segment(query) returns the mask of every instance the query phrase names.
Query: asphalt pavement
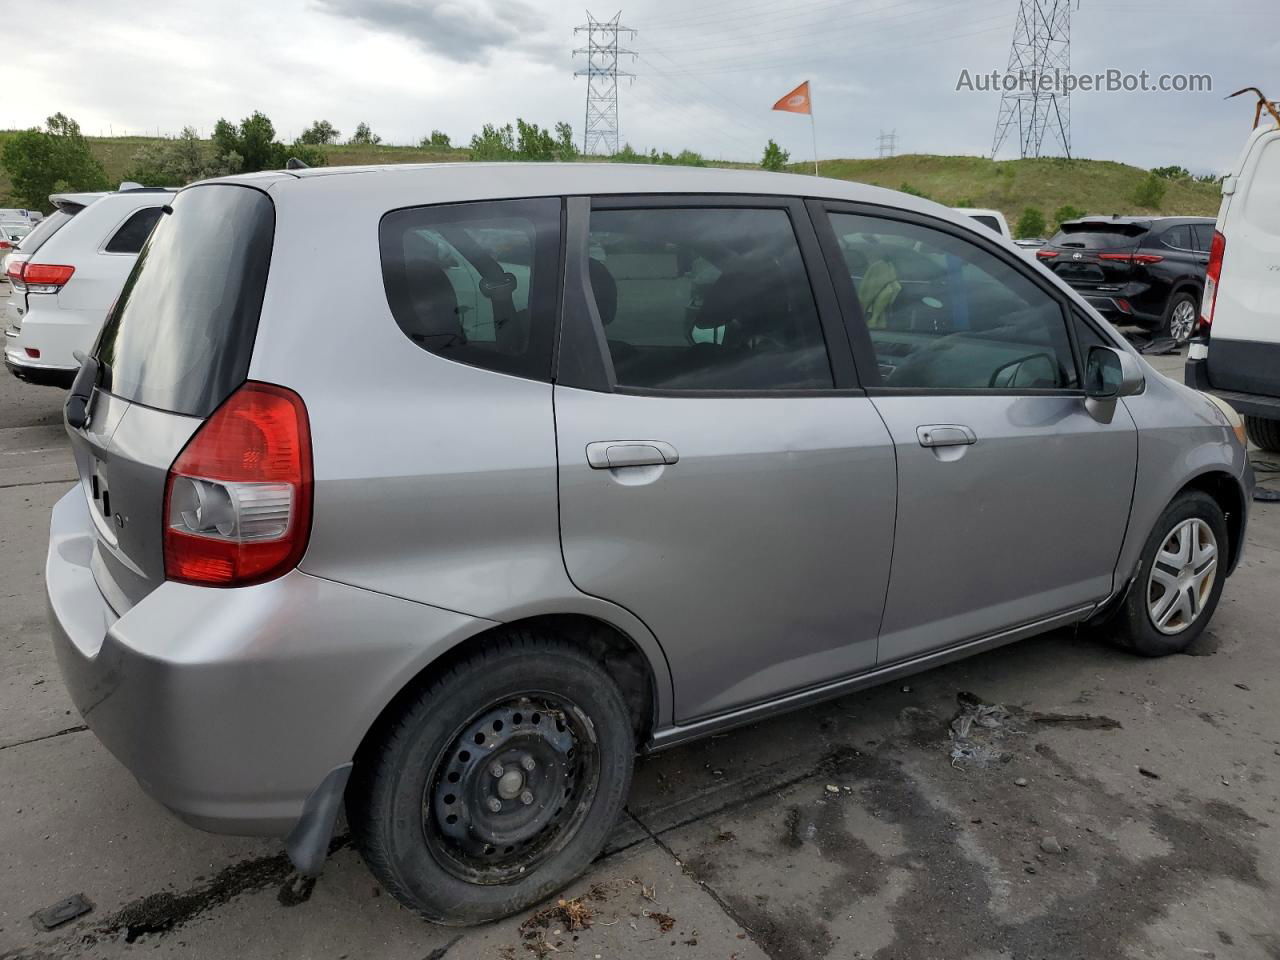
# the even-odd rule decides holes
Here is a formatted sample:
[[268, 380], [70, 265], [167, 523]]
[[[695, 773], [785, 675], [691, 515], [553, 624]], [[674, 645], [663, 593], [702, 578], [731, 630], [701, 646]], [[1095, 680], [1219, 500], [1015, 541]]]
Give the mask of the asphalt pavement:
[[[340, 827], [336, 852], [316, 883], [295, 878], [277, 842], [212, 836], [182, 825], [152, 801], [83, 727], [61, 684], [45, 625], [42, 574], [49, 509], [75, 475], [60, 423], [61, 394], [0, 375], [0, 960], [99, 957], [437, 959], [549, 957], [839, 958], [1280, 958], [1280, 630], [1277, 626], [1280, 508], [1255, 503], [1244, 562], [1226, 587], [1215, 621], [1188, 655], [1148, 661], [1122, 653], [1098, 638], [1062, 631], [640, 761], [627, 813], [605, 855], [557, 903], [484, 928], [463, 931], [425, 924], [380, 891]], [[78, 894], [89, 910], [49, 932], [33, 916]], [[1178, 377], [1181, 357], [1155, 358], [1157, 365]]]

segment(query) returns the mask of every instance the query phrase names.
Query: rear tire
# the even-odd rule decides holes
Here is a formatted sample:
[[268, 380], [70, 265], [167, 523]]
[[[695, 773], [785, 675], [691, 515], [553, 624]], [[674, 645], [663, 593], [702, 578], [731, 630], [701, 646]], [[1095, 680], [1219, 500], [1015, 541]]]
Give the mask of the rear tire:
[[1244, 420], [1248, 437], [1255, 445], [1266, 451], [1274, 453], [1280, 453], [1280, 420], [1253, 416], [1245, 416]]
[[1228, 532], [1223, 511], [1215, 500], [1203, 491], [1191, 490], [1181, 493], [1164, 511], [1145, 544], [1137, 574], [1126, 599], [1108, 626], [1114, 627], [1114, 641], [1142, 656], [1158, 657], [1183, 652], [1199, 637], [1213, 616], [1224, 585], [1229, 554]]
[[1172, 338], [1180, 344], [1188, 342], [1195, 329], [1199, 315], [1199, 299], [1194, 292], [1182, 291], [1173, 296], [1167, 304], [1164, 318], [1161, 329], [1161, 335]]
[[475, 924], [504, 917], [541, 901], [566, 886], [597, 857], [624, 806], [629, 790], [635, 749], [632, 718], [615, 682], [599, 664], [573, 646], [515, 631], [500, 642], [457, 663], [402, 705], [361, 752], [347, 799], [353, 835], [370, 871], [399, 901], [432, 922], [452, 925]]

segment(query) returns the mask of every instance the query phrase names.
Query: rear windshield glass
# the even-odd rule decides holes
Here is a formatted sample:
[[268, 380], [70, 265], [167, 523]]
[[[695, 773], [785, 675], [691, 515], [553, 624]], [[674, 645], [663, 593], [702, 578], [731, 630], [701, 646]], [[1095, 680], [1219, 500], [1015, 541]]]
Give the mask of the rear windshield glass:
[[1049, 241], [1052, 245], [1090, 250], [1122, 248], [1132, 248], [1140, 237], [1148, 231], [1148, 226], [1129, 223], [1119, 223], [1113, 224], [1090, 222], [1082, 224], [1067, 224]]
[[246, 378], [266, 283], [274, 226], [274, 207], [264, 192], [227, 183], [192, 187], [174, 196], [171, 215], [162, 217], [146, 243], [100, 335], [96, 355], [104, 363], [102, 387], [116, 396], [156, 408], [204, 418]]
[[72, 218], [73, 215], [59, 210], [49, 215], [37, 223], [35, 227], [19, 243], [17, 249], [23, 253], [34, 254], [38, 248]]

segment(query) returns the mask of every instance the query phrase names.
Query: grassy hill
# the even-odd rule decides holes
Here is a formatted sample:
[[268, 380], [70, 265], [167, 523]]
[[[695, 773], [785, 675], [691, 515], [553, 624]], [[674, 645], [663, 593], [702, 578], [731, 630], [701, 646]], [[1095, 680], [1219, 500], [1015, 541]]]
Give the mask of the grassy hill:
[[[918, 155], [873, 159], [834, 159], [821, 162], [822, 175], [900, 189], [905, 185], [941, 203], [1000, 209], [1013, 225], [1025, 207], [1037, 207], [1050, 221], [1056, 209], [1067, 204], [1098, 214], [1216, 215], [1220, 197], [1219, 186], [1191, 181], [1170, 181], [1159, 209], [1140, 208], [1131, 198], [1147, 174], [1146, 170], [1116, 162], [1052, 158], [994, 161], [982, 157]], [[331, 165], [378, 163], [412, 163], [466, 160], [469, 152], [464, 148], [442, 150], [390, 145], [363, 146], [335, 145], [322, 147]], [[86, 138], [113, 183], [123, 180], [138, 149], [155, 140], [145, 137]], [[0, 167], [0, 206], [8, 190], [8, 177]], [[812, 168], [806, 163], [795, 163], [789, 169], [806, 174]], [[7, 132], [0, 131], [0, 150]]]

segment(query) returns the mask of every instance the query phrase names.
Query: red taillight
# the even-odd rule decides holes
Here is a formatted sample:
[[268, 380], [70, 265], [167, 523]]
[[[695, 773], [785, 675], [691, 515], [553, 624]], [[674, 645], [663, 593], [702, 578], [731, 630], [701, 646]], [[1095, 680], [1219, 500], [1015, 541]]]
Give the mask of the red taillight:
[[1036, 250], [1036, 257], [1040, 259], [1049, 259], [1056, 258], [1060, 254], [1056, 251], [1042, 250]]
[[0, 239], [0, 250], [9, 250], [13, 248], [13, 244], [9, 241]]
[[1108, 261], [1112, 261], [1127, 262], [1131, 264], [1139, 264], [1148, 265], [1160, 262], [1164, 259], [1162, 255], [1146, 254], [1118, 253], [1103, 253], [1098, 255], [1099, 260]]
[[242, 586], [273, 579], [296, 567], [309, 539], [312, 495], [312, 463], [308, 417], [301, 397], [284, 387], [249, 381], [228, 398], [196, 432], [170, 468], [166, 484], [164, 512], [164, 558], [166, 579], [207, 586]]
[[1216, 306], [1216, 302], [1225, 253], [1225, 236], [1219, 231], [1215, 230], [1212, 238], [1204, 288], [1200, 321], [1202, 327], [1207, 329], [1211, 326]]
[[27, 356], [32, 359], [39, 359], [41, 356], [41, 348], [25, 347], [24, 350]]
[[1149, 254], [1133, 254], [1132, 261], [1137, 264], [1149, 265], [1160, 262], [1165, 258], [1161, 255]]
[[71, 278], [75, 271], [74, 266], [62, 265], [42, 264], [27, 262], [20, 278], [30, 293], [57, 293]]
[[6, 270], [6, 275], [15, 287], [21, 287], [27, 261], [10, 262]]

